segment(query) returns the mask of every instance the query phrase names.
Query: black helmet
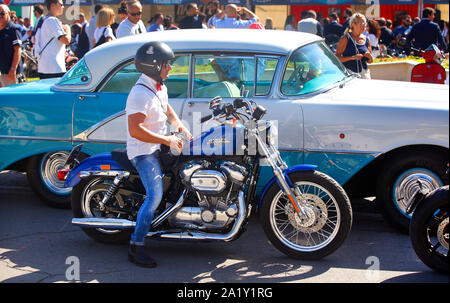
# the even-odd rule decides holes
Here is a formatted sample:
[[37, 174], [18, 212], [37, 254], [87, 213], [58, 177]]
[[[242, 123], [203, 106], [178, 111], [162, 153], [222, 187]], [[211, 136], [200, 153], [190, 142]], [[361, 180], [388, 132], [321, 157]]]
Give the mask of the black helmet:
[[142, 46], [138, 49], [135, 58], [135, 65], [137, 70], [142, 73], [152, 78], [158, 82], [162, 82], [160, 75], [163, 63], [167, 62], [175, 58], [174, 54], [170, 47], [166, 44], [162, 42], [148, 42]]

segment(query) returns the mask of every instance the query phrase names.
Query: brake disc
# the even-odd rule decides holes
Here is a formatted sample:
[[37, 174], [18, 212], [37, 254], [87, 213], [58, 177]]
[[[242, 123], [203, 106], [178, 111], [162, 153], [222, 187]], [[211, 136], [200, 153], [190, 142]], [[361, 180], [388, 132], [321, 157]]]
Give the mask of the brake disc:
[[285, 212], [292, 226], [298, 230], [302, 232], [306, 232], [310, 233], [320, 231], [326, 223], [328, 217], [328, 213], [326, 205], [318, 196], [304, 193], [302, 197], [297, 197], [298, 201], [303, 201], [302, 206], [305, 211], [307, 215], [307, 217], [297, 213], [291, 203], [286, 204]]
[[437, 237], [440, 244], [448, 251], [449, 247], [449, 234], [448, 227], [449, 219], [448, 217], [440, 223], [438, 227], [437, 233]]

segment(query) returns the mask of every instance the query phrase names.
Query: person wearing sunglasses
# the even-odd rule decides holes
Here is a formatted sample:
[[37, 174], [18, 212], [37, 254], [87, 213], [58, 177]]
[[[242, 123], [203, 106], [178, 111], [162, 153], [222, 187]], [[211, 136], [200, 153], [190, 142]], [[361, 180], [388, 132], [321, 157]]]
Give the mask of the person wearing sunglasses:
[[373, 62], [372, 48], [371, 47], [370, 40], [364, 35], [367, 25], [367, 20], [363, 14], [355, 13], [351, 18], [349, 24], [349, 28], [346, 29], [337, 46], [336, 55], [350, 73], [355, 74], [364, 79], [371, 79], [370, 72], [367, 64]]
[[147, 32], [144, 24], [141, 19], [142, 15], [142, 4], [138, 1], [127, 2], [127, 18], [120, 23], [117, 29], [116, 35], [118, 39], [119, 38], [132, 35], [135, 35]]
[[16, 75], [21, 72], [22, 67], [21, 52], [21, 37], [20, 33], [11, 20], [8, 6], [0, 3], [0, 74], [0, 88], [18, 83]]
[[38, 59], [38, 74], [41, 79], [54, 78], [62, 77], [66, 73], [65, 55], [66, 45], [69, 45], [71, 40], [71, 28], [66, 24], [63, 25], [57, 17], [62, 15], [64, 6], [63, 0], [45, 0], [45, 3], [48, 10], [48, 14], [42, 24], [41, 28], [37, 33], [35, 49], [35, 54]]

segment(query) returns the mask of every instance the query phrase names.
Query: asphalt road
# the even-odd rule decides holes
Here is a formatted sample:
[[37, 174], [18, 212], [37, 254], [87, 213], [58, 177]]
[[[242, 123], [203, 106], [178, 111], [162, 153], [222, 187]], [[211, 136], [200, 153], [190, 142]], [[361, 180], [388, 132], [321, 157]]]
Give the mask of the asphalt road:
[[354, 201], [354, 222], [350, 236], [339, 250], [321, 261], [305, 261], [289, 259], [270, 245], [263, 232], [257, 217], [252, 215], [247, 231], [236, 241], [229, 243], [207, 243], [148, 241], [148, 248], [158, 263], [158, 267], [153, 269], [140, 268], [127, 261], [127, 246], [116, 246], [100, 244], [89, 238], [79, 228], [71, 226], [72, 210], [60, 210], [51, 208], [42, 203], [31, 190], [23, 173], [0, 171], [0, 282], [38, 282], [42, 283], [63, 282], [181, 282], [277, 283], [281, 282], [300, 283], [382, 283], [449, 282], [448, 276], [435, 273], [422, 263], [415, 254], [408, 236], [399, 233], [386, 224], [370, 200]]

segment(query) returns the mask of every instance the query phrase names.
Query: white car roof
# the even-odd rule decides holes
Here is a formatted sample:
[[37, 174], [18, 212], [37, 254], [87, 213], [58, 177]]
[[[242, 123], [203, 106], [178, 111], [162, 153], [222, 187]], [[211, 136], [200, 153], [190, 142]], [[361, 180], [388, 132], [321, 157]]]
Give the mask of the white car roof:
[[178, 30], [160, 31], [125, 37], [106, 43], [88, 52], [84, 58], [87, 66], [91, 74], [92, 79], [88, 84], [76, 86], [54, 85], [55, 90], [74, 90], [89, 91], [96, 87], [108, 72], [109, 72], [119, 63], [131, 58], [133, 58], [138, 48], [147, 42], [154, 41], [161, 41], [166, 43], [171, 47], [174, 52], [191, 52], [212, 51], [216, 50], [220, 52], [243, 52], [260, 53], [280, 55], [286, 55], [299, 47], [322, 39], [321, 37], [310, 34], [291, 31], [274, 30], [236, 29], [194, 29], [190, 30]]

